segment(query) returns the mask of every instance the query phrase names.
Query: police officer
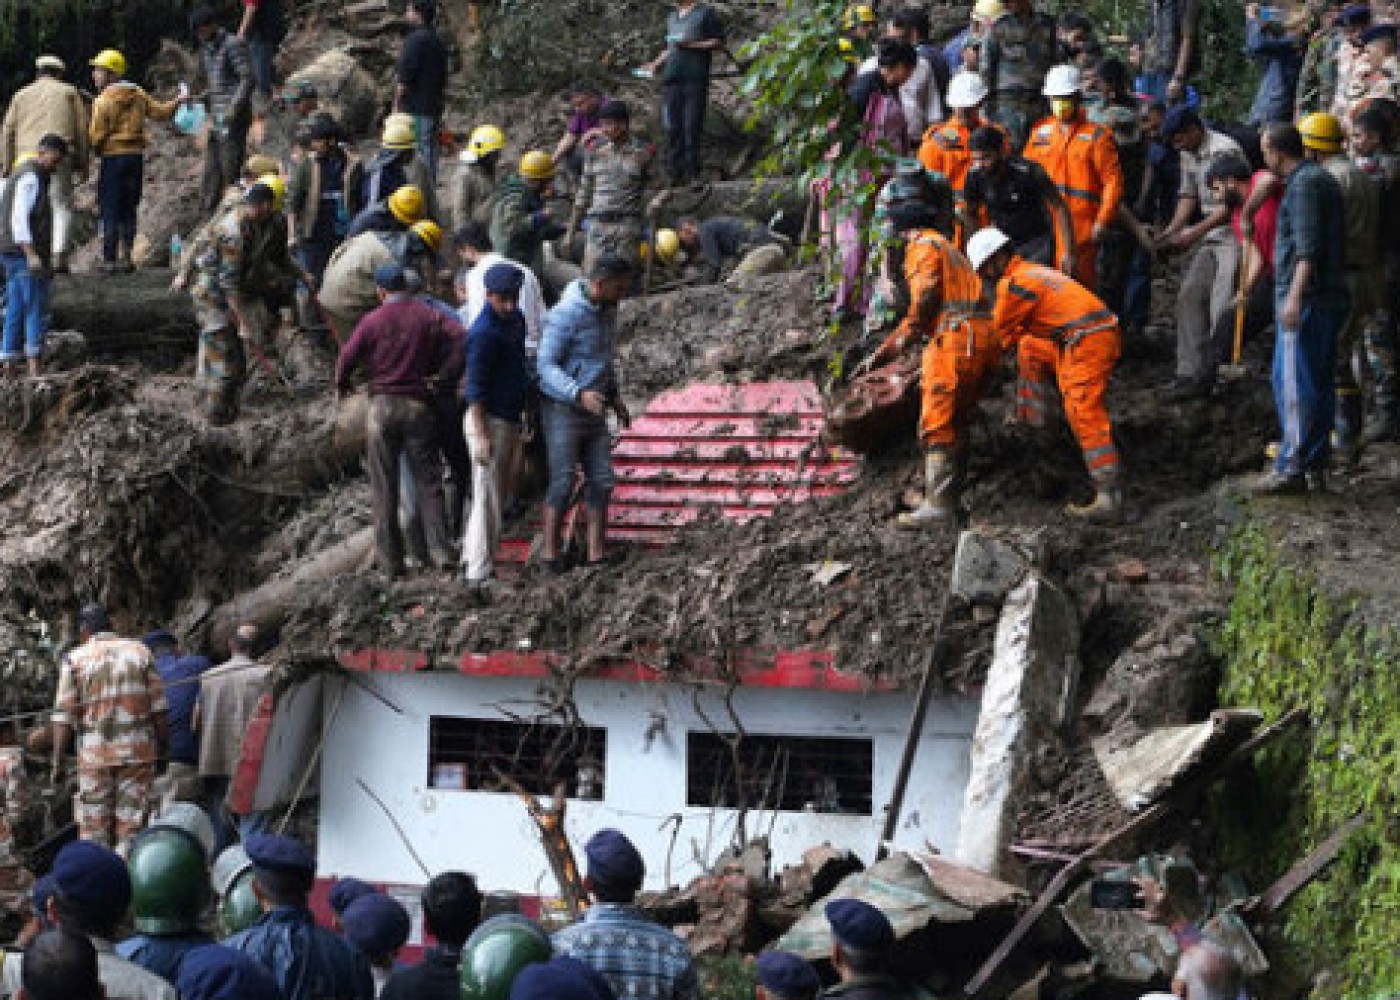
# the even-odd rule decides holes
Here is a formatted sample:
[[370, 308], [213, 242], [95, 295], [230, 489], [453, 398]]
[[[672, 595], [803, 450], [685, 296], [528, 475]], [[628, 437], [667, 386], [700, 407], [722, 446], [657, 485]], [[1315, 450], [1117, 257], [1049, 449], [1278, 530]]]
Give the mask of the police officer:
[[609, 100], [600, 108], [601, 134], [586, 141], [585, 165], [570, 224], [570, 234], [585, 224], [587, 238], [583, 262], [583, 273], [591, 273], [593, 264], [605, 255], [621, 256], [637, 268], [644, 227], [644, 193], [649, 185], [657, 150], [653, 144], [633, 135], [630, 130], [630, 108], [621, 100]]
[[184, 956], [195, 949], [213, 943], [213, 939], [198, 929], [199, 920], [210, 894], [205, 850], [191, 833], [171, 827], [154, 826], [142, 832], [133, 843], [128, 860], [132, 889], [133, 921], [137, 934], [117, 945], [117, 954], [174, 984]]
[[826, 904], [824, 911], [831, 929], [832, 939], [831, 961], [841, 981], [821, 994], [825, 1000], [909, 1000], [912, 993], [889, 973], [889, 954], [896, 941], [892, 925], [881, 911], [868, 903], [853, 899], [836, 899]]
[[254, 886], [263, 908], [263, 915], [254, 926], [231, 937], [224, 944], [255, 959], [274, 975], [286, 1000], [374, 1000], [374, 985], [367, 960], [348, 943], [331, 932], [317, 926], [307, 901], [314, 882], [315, 858], [307, 848], [293, 839], [274, 835], [251, 836], [245, 846], [254, 867]]
[[482, 896], [472, 876], [461, 872], [445, 872], [434, 877], [423, 890], [421, 898], [425, 930], [435, 939], [436, 945], [424, 951], [423, 959], [418, 965], [397, 970], [388, 979], [381, 994], [381, 1000], [459, 1000], [459, 969], [464, 945], [480, 925]]
[[348, 906], [341, 916], [344, 937], [369, 961], [377, 995], [381, 992], [390, 973], [393, 969], [398, 952], [406, 943], [411, 930], [411, 921], [407, 910], [395, 899], [379, 892], [374, 892], [361, 896]]
[[261, 916], [261, 905], [253, 886], [254, 874], [252, 864], [242, 844], [235, 844], [219, 854], [210, 872], [210, 884], [219, 901], [218, 909], [219, 923], [224, 935], [230, 936], [252, 927]]
[[207, 945], [189, 953], [180, 968], [177, 983], [181, 1000], [284, 1000], [276, 980], [262, 965], [245, 955], [221, 945]]
[[568, 956], [557, 955], [545, 961], [539, 961], [522, 968], [510, 983], [509, 1000], [614, 1000], [615, 994], [606, 979], [584, 963]]
[[359, 899], [378, 892], [373, 886], [359, 879], [352, 877], [346, 877], [335, 880], [328, 893], [327, 901], [334, 915], [334, 926], [338, 929], [342, 928], [341, 920], [347, 909]]
[[756, 1000], [815, 1000], [821, 989], [821, 981], [814, 968], [799, 956], [790, 952], [774, 950], [764, 952], [758, 956], [755, 965], [757, 979]]
[[56, 856], [52, 870], [53, 890], [48, 903], [48, 918], [50, 923], [87, 936], [97, 951], [99, 975], [108, 997], [130, 1000], [178, 1000], [174, 985], [116, 954], [112, 941], [128, 910], [132, 897], [132, 884], [126, 865], [116, 853], [90, 841], [81, 840], [68, 843]]

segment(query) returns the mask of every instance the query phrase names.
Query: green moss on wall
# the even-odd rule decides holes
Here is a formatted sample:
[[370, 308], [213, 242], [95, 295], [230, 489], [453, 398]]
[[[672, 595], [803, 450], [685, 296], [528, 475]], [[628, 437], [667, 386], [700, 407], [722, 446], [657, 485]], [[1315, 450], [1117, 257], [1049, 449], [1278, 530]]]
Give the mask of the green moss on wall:
[[1326, 593], [1306, 570], [1294, 566], [1258, 526], [1243, 530], [1219, 561], [1219, 572], [1234, 589], [1229, 615], [1220, 637], [1225, 661], [1220, 704], [1258, 707], [1272, 721], [1294, 708], [1306, 708], [1311, 722], [1258, 756], [1256, 779], [1216, 800], [1225, 861], [1245, 871], [1255, 886], [1266, 885], [1358, 812], [1368, 817], [1329, 872], [1294, 899], [1285, 913], [1286, 954], [1275, 957], [1297, 974], [1331, 970], [1347, 998], [1390, 996], [1400, 989], [1400, 632], [1364, 622], [1354, 601]]

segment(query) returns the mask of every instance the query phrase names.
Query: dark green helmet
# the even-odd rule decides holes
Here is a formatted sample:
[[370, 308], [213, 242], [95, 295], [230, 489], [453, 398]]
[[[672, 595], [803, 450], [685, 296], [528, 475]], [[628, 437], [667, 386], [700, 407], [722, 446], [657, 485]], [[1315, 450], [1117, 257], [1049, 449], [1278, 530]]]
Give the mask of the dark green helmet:
[[192, 834], [174, 827], [152, 827], [142, 832], [133, 842], [127, 862], [132, 886], [132, 911], [136, 930], [141, 933], [162, 935], [194, 931], [209, 896], [208, 876], [203, 847]]
[[247, 868], [234, 879], [221, 901], [219, 909], [220, 924], [226, 936], [231, 936], [254, 925], [262, 915], [262, 905], [253, 887], [254, 874], [251, 868]]
[[518, 915], [502, 914], [482, 924], [464, 946], [460, 963], [459, 990], [461, 1000], [507, 1000], [515, 977], [522, 968], [533, 963], [548, 961], [552, 953], [549, 937], [538, 925]]

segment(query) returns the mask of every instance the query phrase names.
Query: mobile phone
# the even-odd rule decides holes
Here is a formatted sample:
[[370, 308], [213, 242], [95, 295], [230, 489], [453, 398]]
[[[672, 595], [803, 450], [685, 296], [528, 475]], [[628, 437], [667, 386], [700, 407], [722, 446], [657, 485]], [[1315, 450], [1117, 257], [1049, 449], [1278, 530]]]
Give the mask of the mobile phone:
[[1090, 906], [1096, 909], [1117, 910], [1131, 910], [1140, 909], [1144, 904], [1140, 886], [1136, 882], [1110, 879], [1096, 879], [1090, 885]]
[[1276, 6], [1260, 6], [1258, 14], [1258, 18], [1261, 23], [1278, 22], [1281, 18], [1281, 9]]

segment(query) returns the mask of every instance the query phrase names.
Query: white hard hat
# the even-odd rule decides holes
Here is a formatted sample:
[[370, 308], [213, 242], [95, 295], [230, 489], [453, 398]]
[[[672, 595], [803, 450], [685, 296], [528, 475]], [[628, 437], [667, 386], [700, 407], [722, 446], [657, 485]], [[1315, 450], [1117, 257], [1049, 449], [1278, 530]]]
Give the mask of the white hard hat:
[[216, 859], [211, 869], [210, 876], [211, 885], [217, 895], [221, 897], [227, 894], [228, 890], [242, 873], [253, 865], [242, 844], [235, 844], [225, 849]]
[[1000, 230], [994, 227], [987, 227], [977, 232], [968, 240], [967, 255], [974, 268], [979, 271], [988, 259], [1010, 243], [1009, 237]]
[[961, 71], [954, 76], [949, 85], [946, 103], [951, 109], [964, 109], [978, 106], [987, 98], [988, 90], [979, 74], [968, 71]]
[[1052, 98], [1073, 96], [1079, 94], [1082, 88], [1081, 74], [1078, 68], [1072, 65], [1065, 64], [1052, 67], [1046, 75], [1042, 92], [1043, 96]]
[[978, 0], [973, 9], [972, 16], [977, 19], [984, 22], [992, 22], [1001, 17], [1004, 12], [1004, 7], [1001, 0]]

